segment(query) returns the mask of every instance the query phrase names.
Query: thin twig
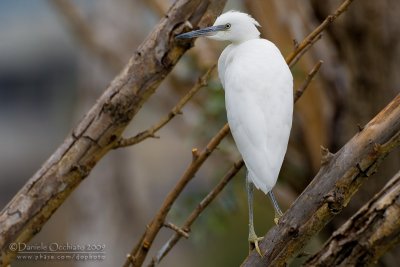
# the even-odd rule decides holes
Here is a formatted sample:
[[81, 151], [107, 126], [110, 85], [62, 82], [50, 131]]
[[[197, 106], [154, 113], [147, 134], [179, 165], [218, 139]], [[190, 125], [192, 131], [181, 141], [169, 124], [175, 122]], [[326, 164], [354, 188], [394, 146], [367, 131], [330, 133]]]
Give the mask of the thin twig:
[[292, 62], [296, 57], [296, 56], [304, 50], [308, 50], [310, 48], [310, 44], [314, 43], [316, 38], [319, 38], [320, 33], [323, 31], [339, 17], [342, 13], [346, 11], [348, 7], [354, 0], [345, 0], [335, 11], [333, 14], [327, 16], [325, 20], [314, 30], [303, 40], [293, 52], [286, 57], [286, 61], [290, 66]]
[[114, 149], [134, 145], [150, 137], [155, 138], [159, 138], [154, 134], [157, 132], [177, 115], [181, 113], [182, 108], [186, 105], [199, 90], [204, 87], [207, 86], [207, 82], [210, 76], [216, 65], [211, 66], [203, 76], [199, 78], [195, 85], [191, 88], [187, 94], [182, 97], [176, 105], [172, 108], [170, 112], [157, 123], [146, 130], [135, 135], [135, 136], [128, 138], [122, 138], [117, 142], [115, 144]]
[[320, 60], [319, 62], [315, 64], [311, 71], [310, 71], [300, 87], [295, 91], [294, 96], [294, 102], [295, 102], [302, 96], [304, 92], [307, 88], [311, 82], [312, 80], [319, 70], [324, 61]]
[[[133, 255], [135, 266], [141, 266], [156, 236], [163, 225], [166, 217], [172, 205], [185, 187], [205, 161], [229, 132], [229, 126], [226, 124], [211, 140], [195, 160], [193, 160], [175, 186], [168, 194], [159, 210], [146, 230], [144, 234], [144, 238], [135, 247], [129, 255]], [[131, 262], [128, 258], [123, 266], [125, 267], [130, 266]]]
[[309, 43], [301, 50], [299, 52], [292, 61], [288, 64], [291, 69], [302, 57], [316, 42], [322, 38], [323, 34], [321, 33]]
[[72, 1], [66, 0], [50, 0], [56, 8], [65, 18], [75, 36], [78, 38], [82, 45], [86, 46], [88, 51], [94, 53], [103, 61], [105, 66], [110, 67], [113, 71], [117, 71], [121, 69], [124, 63], [124, 61], [114, 52], [110, 49], [101, 44], [96, 40], [95, 35], [92, 30], [87, 24], [86, 22], [79, 13], [76, 7]]
[[172, 223], [168, 222], [166, 223], [164, 223], [163, 226], [172, 230], [176, 232], [177, 235], [185, 237], [187, 240], [189, 237], [188, 231], [185, 230], [179, 227]]
[[[245, 165], [242, 159], [233, 164], [233, 165], [216, 186], [208, 193], [187, 218], [182, 228], [186, 230], [186, 231], [190, 231], [191, 226], [193, 223], [199, 216], [218, 195], [225, 187], [230, 181], [241, 169]], [[149, 267], [159, 263], [166, 255], [177, 243], [181, 239], [181, 235], [177, 233], [173, 235], [159, 251], [155, 257], [154, 257], [149, 265]]]

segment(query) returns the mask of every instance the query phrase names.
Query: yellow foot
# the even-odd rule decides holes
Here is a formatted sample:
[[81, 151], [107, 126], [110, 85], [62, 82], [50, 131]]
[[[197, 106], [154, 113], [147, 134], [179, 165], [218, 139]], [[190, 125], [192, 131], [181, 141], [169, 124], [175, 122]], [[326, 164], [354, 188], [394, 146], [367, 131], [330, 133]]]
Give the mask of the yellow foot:
[[279, 221], [282, 216], [281, 214], [275, 213], [275, 216], [274, 221], [277, 226], [279, 222]]
[[259, 245], [259, 241], [260, 241], [264, 238], [262, 237], [258, 237], [254, 234], [255, 235], [249, 235], [249, 240], [248, 238], [250, 250], [251, 251], [254, 247], [258, 253], [261, 257], [263, 257], [263, 253], [262, 255]]

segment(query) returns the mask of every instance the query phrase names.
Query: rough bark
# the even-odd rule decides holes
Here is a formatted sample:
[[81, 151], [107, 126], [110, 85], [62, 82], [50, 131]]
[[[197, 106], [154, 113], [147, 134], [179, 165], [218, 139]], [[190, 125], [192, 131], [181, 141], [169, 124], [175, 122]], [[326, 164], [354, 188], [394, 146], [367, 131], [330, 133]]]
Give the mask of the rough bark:
[[340, 228], [333, 234], [321, 250], [306, 262], [304, 266], [368, 266], [374, 263], [387, 251], [400, 241], [400, 171], [387, 183], [387, 185], [377, 194]]
[[177, 42], [173, 37], [178, 33], [182, 32], [188, 20], [192, 26], [208, 26], [222, 10], [226, 1], [178, 0], [136, 51], [122, 72], [117, 76], [74, 130], [69, 135], [63, 143], [8, 204], [0, 214], [0, 244], [1, 252], [0, 265], [7, 265], [16, 254], [8, 249], [10, 242], [27, 242], [37, 233], [78, 184], [86, 177], [97, 163], [113, 146], [119, 139], [124, 129], [140, 109], [143, 104], [154, 92], [159, 84], [165, 77], [187, 49], [191, 47], [191, 42]]
[[[330, 124], [332, 133], [328, 147], [334, 151], [342, 146], [353, 134], [355, 125], [363, 125], [399, 92], [400, 78], [398, 71], [400, 67], [400, 30], [398, 16], [400, 9], [400, 1], [394, 0], [365, 0], [357, 2], [357, 8], [350, 8], [344, 17], [328, 29], [327, 34], [332, 42], [331, 48], [338, 57], [340, 66], [346, 69], [345, 82], [335, 88], [333, 83], [339, 81], [333, 74], [340, 73], [337, 69], [329, 75], [325, 72], [321, 72], [321, 80], [328, 81], [325, 88], [326, 92], [336, 92], [336, 101], [334, 95], [330, 95], [330, 102], [334, 104], [335, 115]], [[376, 188], [382, 188], [387, 181], [384, 177], [391, 177], [398, 169], [400, 158], [400, 153], [393, 153], [384, 163], [379, 174], [381, 178], [373, 179], [364, 187], [360, 191], [344, 212], [333, 220], [327, 228], [327, 232], [337, 229], [376, 193]], [[313, 9], [318, 18], [322, 20], [338, 2], [335, 0], [321, 1], [313, 0]], [[384, 257], [378, 265], [383, 266], [397, 266], [399, 262], [395, 260], [400, 252], [400, 248], [396, 248], [390, 255]], [[326, 61], [327, 65], [335, 67], [331, 62]]]
[[260, 245], [261, 250], [266, 252], [262, 258], [254, 250], [247, 258], [241, 266], [284, 266], [306, 243], [312, 236], [318, 232], [338, 213], [347, 205], [351, 198], [368, 176], [374, 173], [377, 167], [388, 153], [400, 144], [400, 94], [394, 100], [373, 119], [342, 148], [335, 154], [325, 153], [320, 171], [309, 185], [280, 220], [278, 225], [270, 230], [265, 236]]

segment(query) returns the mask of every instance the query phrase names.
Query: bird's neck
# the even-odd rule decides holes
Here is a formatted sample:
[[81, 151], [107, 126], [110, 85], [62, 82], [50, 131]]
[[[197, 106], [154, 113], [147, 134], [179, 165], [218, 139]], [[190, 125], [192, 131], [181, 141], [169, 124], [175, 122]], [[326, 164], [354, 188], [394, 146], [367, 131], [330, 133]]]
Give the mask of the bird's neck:
[[253, 40], [260, 39], [260, 38], [258, 35], [257, 37], [251, 36], [252, 37], [248, 36], [250, 37], [244, 37], [239, 39], [233, 40], [231, 40], [231, 43], [234, 45], [239, 45], [248, 41]]

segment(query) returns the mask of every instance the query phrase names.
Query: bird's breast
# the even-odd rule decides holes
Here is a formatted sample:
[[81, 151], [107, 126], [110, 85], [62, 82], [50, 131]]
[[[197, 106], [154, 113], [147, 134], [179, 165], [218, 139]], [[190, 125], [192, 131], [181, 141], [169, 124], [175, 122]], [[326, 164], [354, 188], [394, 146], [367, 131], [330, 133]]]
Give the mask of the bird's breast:
[[237, 46], [230, 47], [228, 51], [223, 53], [223, 58], [219, 66], [224, 85], [227, 115], [232, 134], [239, 151], [242, 155], [247, 167], [252, 174], [254, 184], [266, 193], [274, 186], [286, 151], [292, 122], [293, 104], [293, 87], [292, 76], [286, 63], [279, 51], [273, 44], [265, 40], [253, 40]]

